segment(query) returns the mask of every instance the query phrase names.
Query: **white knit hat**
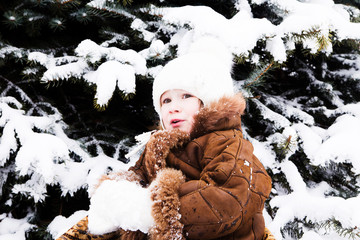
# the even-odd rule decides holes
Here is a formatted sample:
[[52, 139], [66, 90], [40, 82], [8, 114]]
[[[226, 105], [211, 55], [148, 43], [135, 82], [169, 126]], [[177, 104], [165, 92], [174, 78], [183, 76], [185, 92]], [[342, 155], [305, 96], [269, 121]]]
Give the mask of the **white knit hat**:
[[160, 99], [163, 93], [172, 89], [182, 89], [192, 94], [201, 100], [206, 105], [211, 102], [219, 99], [225, 95], [230, 95], [234, 93], [233, 85], [233, 81], [231, 76], [232, 58], [231, 54], [223, 52], [220, 56], [218, 51], [214, 52], [210, 51], [203, 51], [203, 49], [198, 51], [193, 51], [183, 55], [169, 62], [154, 79], [153, 88], [153, 102], [156, 112], [160, 115]]

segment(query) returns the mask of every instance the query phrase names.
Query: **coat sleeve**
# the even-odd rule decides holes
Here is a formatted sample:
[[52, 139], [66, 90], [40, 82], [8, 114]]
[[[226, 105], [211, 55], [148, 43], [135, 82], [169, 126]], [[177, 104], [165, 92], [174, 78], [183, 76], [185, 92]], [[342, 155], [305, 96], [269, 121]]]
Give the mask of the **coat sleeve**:
[[239, 135], [227, 136], [213, 133], [206, 143], [199, 143], [200, 146], [204, 146], [202, 157], [198, 160], [202, 171], [201, 171], [199, 180], [191, 180], [181, 185], [179, 191], [181, 205], [180, 210], [181, 218], [186, 236], [192, 239], [212, 239], [233, 234], [237, 231], [237, 235], [248, 235], [249, 233], [257, 236], [253, 229], [252, 223], [254, 218], [258, 215], [260, 216], [262, 223], [259, 230], [259, 234], [263, 234], [264, 228], [262, 213], [264, 202], [270, 193], [271, 187], [271, 180], [260, 162], [253, 154], [253, 149], [251, 144]]
[[146, 145], [145, 149], [139, 160], [136, 162], [135, 166], [131, 167], [129, 170], [133, 171], [140, 176], [146, 186], [153, 181], [156, 177], [158, 171], [166, 167], [166, 158], [170, 152], [171, 149], [175, 147], [179, 147], [188, 142], [189, 138], [189, 134], [180, 130], [176, 129], [171, 131], [161, 130], [153, 133], [150, 138]]
[[145, 157], [147, 149], [145, 147], [145, 149], [138, 160], [137, 161], [134, 166], [130, 167], [128, 170], [133, 172], [139, 176], [140, 180], [140, 184], [145, 187], [146, 186], [149, 184], [149, 177], [147, 172], [146, 169], [144, 162]]

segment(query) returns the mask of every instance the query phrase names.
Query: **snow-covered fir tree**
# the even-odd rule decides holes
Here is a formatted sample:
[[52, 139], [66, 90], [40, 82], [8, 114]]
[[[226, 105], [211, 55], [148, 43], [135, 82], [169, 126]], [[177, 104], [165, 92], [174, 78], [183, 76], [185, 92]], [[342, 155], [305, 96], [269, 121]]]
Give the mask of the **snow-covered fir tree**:
[[186, 52], [191, 44], [203, 36], [213, 36], [223, 42], [234, 55], [233, 79], [238, 91], [243, 92], [247, 99], [248, 109], [243, 118], [244, 134], [254, 145], [256, 155], [262, 162], [273, 179], [273, 189], [264, 213], [267, 226], [278, 239], [360, 239], [360, 177], [360, 151], [358, 137], [360, 133], [360, 57], [359, 53], [360, 27], [360, 0], [271, 0], [190, 1], [86, 0], [13, 0], [0, 3], [0, 194], [0, 240], [52, 239], [88, 213], [89, 194], [100, 175], [112, 171], [125, 170], [136, 161], [137, 154], [128, 159], [124, 156], [136, 147], [136, 136], [154, 129], [157, 116], [152, 108], [151, 91], [152, 80], [166, 62]]

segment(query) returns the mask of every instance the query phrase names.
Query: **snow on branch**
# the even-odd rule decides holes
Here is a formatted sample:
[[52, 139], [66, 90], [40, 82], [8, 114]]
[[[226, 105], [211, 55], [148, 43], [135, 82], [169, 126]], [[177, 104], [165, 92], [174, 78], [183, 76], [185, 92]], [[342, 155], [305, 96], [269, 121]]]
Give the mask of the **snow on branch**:
[[331, 74], [335, 76], [341, 76], [343, 80], [352, 79], [360, 80], [360, 58], [358, 54], [334, 54], [333, 57], [342, 62], [349, 68], [347, 69], [343, 68], [332, 72]]
[[285, 117], [280, 114], [273, 111], [266, 106], [258, 100], [257, 99], [253, 99], [253, 101], [256, 105], [264, 119], [268, 119], [269, 121], [273, 122], [275, 128], [280, 129], [287, 127], [291, 125], [291, 122]]
[[274, 96], [266, 95], [264, 97], [266, 104], [267, 105], [276, 106], [276, 107], [282, 115], [287, 117], [289, 119], [293, 118], [304, 123], [305, 124], [310, 125], [314, 125], [315, 122], [314, 117], [304, 111], [303, 110], [301, 104], [299, 104], [293, 101], [289, 101], [282, 98], [278, 96]]
[[[62, 117], [58, 110], [47, 103], [35, 103], [18, 87], [3, 77], [2, 80], [8, 82], [7, 87], [0, 96], [0, 127], [1, 131], [0, 140], [0, 166], [12, 171], [18, 180], [12, 187], [12, 194], [20, 194], [32, 199], [36, 202], [44, 201], [47, 193], [47, 186], [52, 185], [58, 185], [62, 191], [63, 196], [68, 194], [72, 195], [81, 188], [85, 188], [94, 184], [101, 175], [105, 173], [109, 167], [113, 169], [125, 169], [129, 167], [113, 158], [108, 157], [101, 152], [95, 157], [91, 157], [82, 147], [82, 142], [68, 138], [64, 131], [68, 126], [62, 121]], [[75, 153], [80, 159], [73, 160], [70, 153]], [[28, 106], [26, 110], [22, 110], [24, 103]], [[11, 206], [11, 200], [7, 203]], [[7, 179], [2, 179], [5, 183]], [[7, 94], [11, 92], [12, 96]], [[10, 175], [6, 174], [5, 178]]]
[[353, 166], [353, 170], [355, 174], [360, 174], [360, 150], [358, 147], [358, 143], [357, 139], [360, 133], [360, 122], [359, 118], [346, 114], [337, 118], [334, 124], [327, 129], [323, 129], [314, 126], [308, 127], [302, 124], [295, 124], [293, 127], [297, 130], [298, 134], [302, 140], [304, 151], [310, 160], [312, 164], [325, 166], [327, 164], [331, 161], [339, 163], [344, 162], [350, 162]]
[[277, 239], [282, 239], [282, 235], [280, 230], [280, 226], [284, 226], [288, 222], [290, 222], [296, 219], [305, 219], [309, 222], [324, 222], [328, 220], [330, 216], [335, 216], [336, 218], [341, 224], [343, 228], [352, 228], [356, 226], [352, 225], [357, 222], [358, 216], [357, 216], [360, 209], [358, 204], [360, 196], [347, 199], [332, 196], [324, 197], [330, 189], [329, 185], [323, 182], [312, 188], [308, 188], [304, 182], [295, 165], [290, 160], [281, 164], [281, 170], [285, 173], [286, 177], [290, 183], [292, 190], [290, 194], [275, 196], [270, 202], [270, 206], [279, 208], [275, 217], [268, 227], [273, 230], [273, 233]]
[[[133, 50], [123, 50], [113, 47], [103, 47], [88, 39], [81, 42], [75, 50], [76, 56], [53, 57], [51, 53], [49, 55], [39, 52], [33, 52], [29, 54], [28, 59], [37, 62], [47, 68], [41, 79], [44, 83], [49, 83], [53, 81], [75, 79], [83, 79], [88, 83], [96, 86], [96, 94], [95, 99], [98, 106], [102, 107], [106, 106], [111, 98], [116, 87], [126, 95], [131, 93], [135, 93], [135, 82], [136, 74], [145, 75], [147, 70], [145, 58]], [[100, 64], [97, 70], [94, 64]], [[106, 61], [102, 62], [103, 57]]]
[[[143, 40], [152, 43], [150, 47], [137, 52], [133, 50], [123, 50], [116, 47], [108, 47], [110, 43], [117, 40], [128, 41], [121, 35], [114, 35], [111, 40], [98, 44], [89, 39], [83, 40], [75, 50], [76, 56], [55, 57], [50, 54], [35, 52], [29, 53], [29, 60], [36, 61], [47, 69], [40, 80], [48, 83], [55, 80], [84, 79], [89, 84], [95, 84], [97, 91], [95, 98], [95, 106], [105, 107], [110, 100], [116, 88], [125, 93], [134, 93], [134, 81], [136, 74], [145, 75], [151, 71], [147, 67], [146, 59], [152, 59], [151, 55], [163, 59], [169, 55], [170, 47], [177, 46], [177, 56], [185, 53], [193, 42], [204, 36], [212, 36], [223, 42], [234, 55], [248, 58], [260, 41], [265, 45], [263, 50], [270, 53], [274, 61], [281, 63], [285, 62], [296, 44], [301, 44], [313, 54], [322, 51], [329, 55], [332, 51], [333, 41], [337, 41], [360, 38], [360, 23], [352, 23], [350, 16], [354, 14], [352, 9], [340, 4], [335, 4], [330, 1], [316, 2], [318, 1], [302, 2], [292, 0], [286, 1], [275, 0], [271, 1], [253, 1], [254, 4], [262, 4], [267, 2], [280, 10], [276, 13], [283, 19], [277, 26], [267, 19], [254, 17], [249, 8], [249, 4], [244, 4], [232, 18], [228, 19], [211, 8], [206, 6], [190, 6], [166, 8], [160, 8], [153, 5], [139, 10], [162, 19], [156, 23], [132, 16], [127, 16], [132, 20], [131, 28], [142, 33]], [[109, 11], [107, 4], [116, 4], [112, 1], [94, 0], [87, 4], [92, 7]], [[164, 43], [158, 39], [161, 33], [168, 34], [169, 42]], [[258, 64], [257, 58], [249, 58], [250, 63]], [[162, 48], [154, 53], [154, 43]], [[107, 62], [116, 61], [124, 65]], [[123, 11], [119, 8], [113, 7], [119, 11]]]
[[[254, 18], [246, 7], [240, 8], [240, 11], [236, 14], [231, 19], [227, 19], [207, 6], [188, 6], [173, 8], [160, 8], [152, 7], [152, 12], [155, 16], [160, 10], [162, 14], [165, 28], [167, 24], [172, 24], [182, 28], [187, 32], [182, 34], [184, 40], [189, 40], [189, 37], [193, 41], [204, 35], [212, 35], [226, 43], [234, 54], [247, 56], [254, 48], [259, 40], [267, 41], [266, 48], [273, 56], [275, 61], [283, 62], [286, 61], [288, 51], [293, 50], [295, 42], [300, 42], [313, 53], [320, 51], [324, 51], [328, 54], [332, 52], [331, 33], [335, 36], [338, 41], [345, 39], [356, 39], [360, 38], [360, 23], [354, 23], [350, 21], [350, 10], [345, 5], [335, 4], [331, 1], [320, 1], [322, 2], [310, 1], [300, 2], [296, 0], [283, 1], [279, 0], [274, 0], [270, 1], [252, 1], [256, 4], [262, 4], [266, 2], [280, 9], [279, 16], [284, 20], [278, 25], [272, 24], [269, 20]], [[176, 40], [180, 47], [182, 39]], [[202, 16], [200, 19], [196, 16]]]
[[25, 57], [27, 53], [28, 52], [23, 49], [12, 46], [7, 45], [3, 46], [1, 46], [1, 41], [0, 43], [0, 58], [4, 58], [9, 55], [12, 55], [19, 59]]
[[133, 19], [136, 17], [124, 9], [119, 9], [116, 4], [116, 1], [112, 0], [107, 1], [103, 0], [94, 0], [86, 4], [90, 7], [91, 7], [96, 10], [106, 11], [107, 13], [111, 13], [116, 15], [120, 15], [128, 18]]

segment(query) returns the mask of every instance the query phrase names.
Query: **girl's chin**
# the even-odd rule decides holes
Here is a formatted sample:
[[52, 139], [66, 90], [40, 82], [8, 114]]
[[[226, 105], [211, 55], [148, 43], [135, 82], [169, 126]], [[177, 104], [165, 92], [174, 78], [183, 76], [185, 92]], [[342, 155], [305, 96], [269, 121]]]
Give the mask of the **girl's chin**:
[[169, 130], [173, 130], [178, 129], [185, 132], [190, 133], [190, 130], [192, 130], [188, 127], [183, 125], [181, 126], [173, 127], [172, 125], [169, 129]]

